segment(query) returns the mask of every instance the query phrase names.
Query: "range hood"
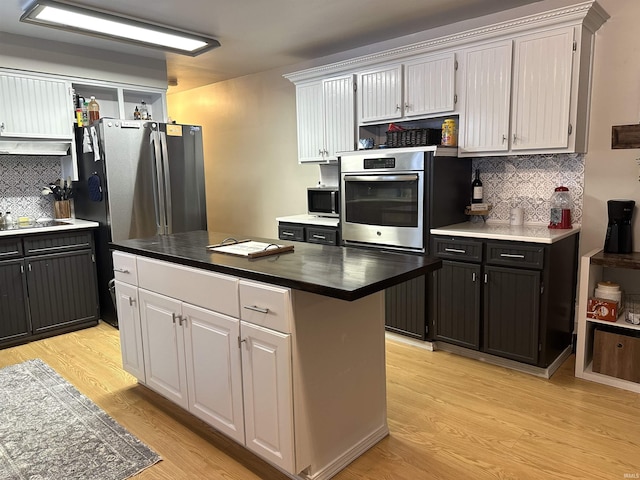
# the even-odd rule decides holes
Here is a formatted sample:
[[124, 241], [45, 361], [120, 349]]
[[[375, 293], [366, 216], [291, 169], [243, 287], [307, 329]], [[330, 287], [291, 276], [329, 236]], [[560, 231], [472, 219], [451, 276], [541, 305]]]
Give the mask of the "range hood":
[[58, 140], [46, 139], [16, 138], [6, 138], [0, 138], [0, 154], [25, 155], [56, 155], [61, 156], [70, 154], [71, 143], [73, 141], [69, 139], [62, 139]]

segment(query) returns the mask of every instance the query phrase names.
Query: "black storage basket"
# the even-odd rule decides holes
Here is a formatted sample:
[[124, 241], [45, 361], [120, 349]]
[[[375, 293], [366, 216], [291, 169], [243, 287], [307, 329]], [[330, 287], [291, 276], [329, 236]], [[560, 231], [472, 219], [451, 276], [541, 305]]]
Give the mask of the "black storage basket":
[[417, 129], [410, 129], [399, 131], [386, 131], [386, 144], [388, 148], [401, 147], [406, 147], [432, 145], [441, 145], [441, 130], [429, 128], [421, 128]]

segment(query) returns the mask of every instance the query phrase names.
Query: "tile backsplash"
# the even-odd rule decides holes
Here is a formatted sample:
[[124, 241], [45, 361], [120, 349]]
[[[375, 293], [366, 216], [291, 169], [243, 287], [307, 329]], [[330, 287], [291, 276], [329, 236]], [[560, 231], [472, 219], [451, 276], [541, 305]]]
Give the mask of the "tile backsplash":
[[551, 155], [540, 155], [474, 158], [472, 163], [474, 171], [478, 168], [484, 189], [484, 202], [492, 205], [492, 210], [486, 219], [498, 221], [509, 221], [511, 206], [521, 206], [524, 210], [524, 221], [532, 223], [550, 223], [550, 200], [555, 188], [559, 186], [567, 186], [573, 201], [572, 222], [581, 224], [584, 186], [584, 154], [553, 154]]
[[59, 156], [5, 155], [0, 155], [0, 212], [4, 213], [10, 211], [15, 220], [20, 216], [27, 216], [35, 219], [45, 217], [53, 217], [53, 199], [52, 195], [44, 196], [40, 193], [44, 187], [59, 178], [61, 170]]

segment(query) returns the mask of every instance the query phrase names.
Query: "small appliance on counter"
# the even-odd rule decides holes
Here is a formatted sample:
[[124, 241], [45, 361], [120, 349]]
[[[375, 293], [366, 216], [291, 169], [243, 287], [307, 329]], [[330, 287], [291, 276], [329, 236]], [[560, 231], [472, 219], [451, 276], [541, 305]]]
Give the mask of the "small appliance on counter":
[[632, 228], [632, 218], [635, 205], [635, 201], [631, 200], [608, 200], [607, 204], [608, 212], [608, 223], [605, 240], [604, 249], [604, 253], [631, 253], [633, 249]]
[[339, 195], [339, 186], [319, 186], [315, 187], [309, 187], [307, 190], [307, 196], [308, 214], [325, 217], [339, 217], [339, 208], [340, 204]]

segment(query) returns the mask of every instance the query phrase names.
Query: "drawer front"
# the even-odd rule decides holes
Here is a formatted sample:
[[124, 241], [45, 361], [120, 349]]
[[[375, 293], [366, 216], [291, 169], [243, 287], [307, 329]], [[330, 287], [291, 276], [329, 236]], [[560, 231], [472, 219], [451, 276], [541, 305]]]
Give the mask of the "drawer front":
[[238, 279], [233, 277], [203, 270], [138, 256], [137, 261], [138, 283], [139, 287], [183, 301], [200, 307], [229, 315], [237, 318], [239, 314], [238, 309]]
[[91, 248], [92, 244], [92, 232], [88, 231], [79, 231], [72, 233], [62, 233], [35, 235], [29, 235], [23, 239], [24, 244], [25, 256], [37, 255], [61, 252], [72, 250]]
[[292, 317], [291, 306], [291, 297], [289, 289], [259, 283], [239, 280], [240, 304], [240, 316], [241, 320], [285, 333], [291, 333], [291, 321]]
[[434, 255], [440, 258], [453, 259], [461, 261], [476, 262], [482, 261], [482, 250], [483, 244], [481, 240], [455, 237], [434, 237]]
[[306, 227], [306, 237], [308, 243], [314, 243], [330, 245], [338, 245], [338, 234], [337, 229], [324, 228], [314, 227]]
[[19, 257], [23, 255], [22, 240], [16, 237], [9, 237], [5, 238], [0, 238], [0, 260], [15, 258]]
[[278, 229], [279, 235], [279, 239], [297, 241], [305, 241], [305, 230], [304, 226], [299, 225], [279, 224]]
[[114, 276], [116, 280], [133, 285], [137, 285], [138, 283], [136, 256], [131, 254], [115, 251], [112, 253], [113, 261]]
[[487, 242], [486, 249], [486, 262], [487, 264], [528, 268], [542, 269], [544, 265], [544, 247], [540, 246], [530, 246], [507, 242], [501, 243], [493, 243]]

